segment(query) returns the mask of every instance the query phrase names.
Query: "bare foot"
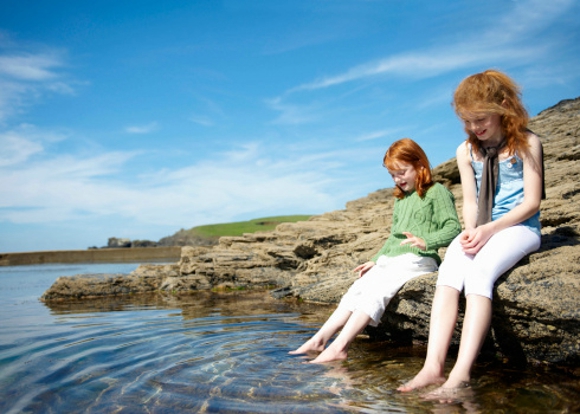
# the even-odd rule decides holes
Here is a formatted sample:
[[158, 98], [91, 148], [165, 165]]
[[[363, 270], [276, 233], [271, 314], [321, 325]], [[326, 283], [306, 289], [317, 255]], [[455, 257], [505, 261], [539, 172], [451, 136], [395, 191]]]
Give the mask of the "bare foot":
[[445, 381], [445, 377], [439, 374], [435, 374], [428, 371], [423, 368], [412, 380], [404, 384], [397, 389], [397, 391], [402, 392], [408, 392], [435, 384], [443, 384]]
[[336, 361], [346, 360], [348, 355], [346, 351], [341, 350], [337, 350], [331, 345], [313, 360], [309, 363], [315, 363], [319, 364], [331, 362]]
[[325, 344], [312, 338], [311, 338], [300, 347], [293, 351], [289, 351], [288, 354], [292, 355], [296, 355], [305, 354], [313, 352], [320, 352], [324, 351]]

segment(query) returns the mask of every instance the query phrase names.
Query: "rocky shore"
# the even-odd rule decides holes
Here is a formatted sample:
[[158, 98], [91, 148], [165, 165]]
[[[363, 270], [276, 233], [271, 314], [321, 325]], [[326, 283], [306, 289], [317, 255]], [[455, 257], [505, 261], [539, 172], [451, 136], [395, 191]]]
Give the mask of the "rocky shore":
[[[347, 204], [346, 209], [327, 213], [303, 222], [279, 225], [275, 231], [251, 234], [240, 237], [222, 237], [216, 247], [182, 247], [180, 262], [168, 265], [142, 265], [130, 275], [91, 275], [59, 278], [42, 296], [42, 301], [75, 301], [89, 298], [142, 292], [185, 293], [194, 290], [223, 289], [270, 289], [276, 298], [298, 298], [308, 302], [336, 303], [355, 279], [352, 269], [369, 258], [378, 250], [389, 233], [394, 198], [390, 189], [383, 189]], [[542, 247], [500, 278], [494, 293], [494, 315], [491, 329], [485, 349], [512, 361], [524, 363], [543, 363], [576, 367], [580, 361], [580, 246], [580, 143], [580, 98], [560, 102], [531, 119], [530, 128], [542, 137], [545, 156], [545, 178], [547, 198], [541, 206]], [[437, 274], [430, 274], [408, 282], [390, 304], [381, 324], [369, 333], [400, 341], [426, 342], [430, 309]], [[456, 162], [452, 159], [434, 169], [436, 180], [448, 186], [455, 196], [459, 212], [463, 203]]]

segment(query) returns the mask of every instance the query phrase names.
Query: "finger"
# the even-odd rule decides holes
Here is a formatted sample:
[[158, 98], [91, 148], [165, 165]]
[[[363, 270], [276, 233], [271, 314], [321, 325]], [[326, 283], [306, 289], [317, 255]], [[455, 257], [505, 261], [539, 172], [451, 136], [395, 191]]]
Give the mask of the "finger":
[[465, 253], [470, 254], [476, 254], [479, 250], [480, 248], [478, 244], [476, 244], [471, 246], [470, 246], [463, 249]]
[[403, 234], [408, 238], [412, 238], [414, 237], [412, 233], [408, 232], [402, 232], [402, 234]]

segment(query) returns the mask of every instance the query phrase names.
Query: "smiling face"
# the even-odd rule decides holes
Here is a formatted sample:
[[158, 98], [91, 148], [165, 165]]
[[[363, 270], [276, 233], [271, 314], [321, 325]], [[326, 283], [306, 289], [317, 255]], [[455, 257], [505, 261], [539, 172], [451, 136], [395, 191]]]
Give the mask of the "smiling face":
[[477, 138], [480, 141], [488, 146], [497, 146], [503, 139], [503, 131], [501, 125], [501, 117], [499, 114], [489, 113], [465, 113], [462, 117], [466, 129], [474, 134]]
[[415, 169], [411, 164], [401, 163], [397, 163], [393, 169], [388, 169], [389, 173], [392, 177], [395, 183], [400, 189], [406, 193], [412, 192], [415, 188], [415, 183], [417, 175], [417, 171]]

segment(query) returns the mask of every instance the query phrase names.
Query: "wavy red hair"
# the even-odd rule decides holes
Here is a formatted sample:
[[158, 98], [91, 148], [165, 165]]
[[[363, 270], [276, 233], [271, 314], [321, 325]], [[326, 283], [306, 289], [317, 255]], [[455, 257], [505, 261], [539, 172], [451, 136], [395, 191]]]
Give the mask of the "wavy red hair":
[[[529, 116], [521, 101], [521, 92], [519, 87], [510, 77], [499, 71], [490, 69], [480, 73], [472, 75], [464, 79], [455, 90], [453, 104], [456, 113], [461, 119], [465, 119], [469, 113], [500, 114], [502, 130], [506, 138], [506, 144], [510, 154], [514, 154], [517, 150], [524, 151], [528, 150], [527, 131]], [[465, 128], [468, 135], [468, 141], [477, 152], [480, 148], [480, 143], [474, 133]]]

